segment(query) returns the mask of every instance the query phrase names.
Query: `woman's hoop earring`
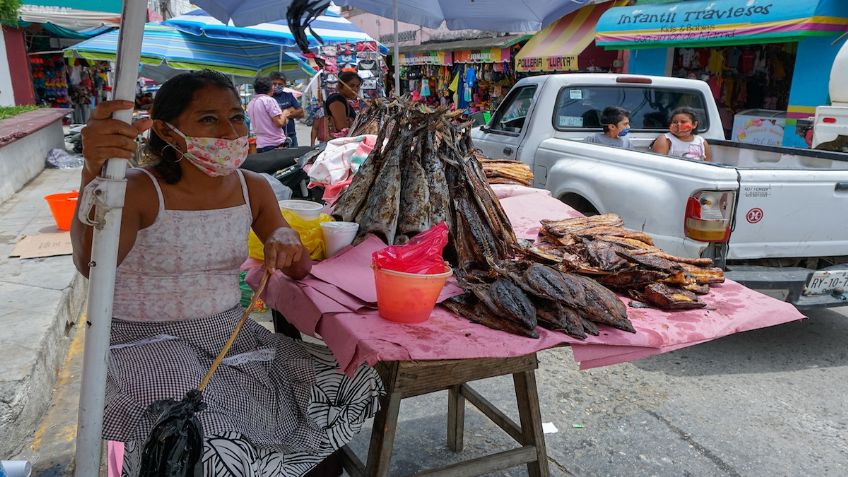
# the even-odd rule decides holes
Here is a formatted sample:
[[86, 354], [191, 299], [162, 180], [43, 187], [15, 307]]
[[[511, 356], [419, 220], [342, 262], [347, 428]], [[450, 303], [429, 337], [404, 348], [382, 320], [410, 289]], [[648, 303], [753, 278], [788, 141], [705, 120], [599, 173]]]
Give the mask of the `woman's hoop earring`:
[[183, 153], [182, 153], [172, 145], [168, 144], [162, 149], [163, 154], [165, 150], [169, 147], [173, 149], [178, 156], [179, 158], [172, 162], [176, 163], [180, 162], [183, 158], [184, 157]]

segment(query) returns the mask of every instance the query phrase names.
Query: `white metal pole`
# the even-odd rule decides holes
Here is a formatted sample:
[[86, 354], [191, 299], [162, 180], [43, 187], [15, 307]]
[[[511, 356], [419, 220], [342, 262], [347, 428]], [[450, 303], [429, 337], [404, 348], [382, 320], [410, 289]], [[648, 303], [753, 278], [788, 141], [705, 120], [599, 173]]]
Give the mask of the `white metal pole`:
[[282, 45], [281, 44], [279, 52], [278, 71], [282, 71], [282, 65], [283, 61], [284, 49]]
[[394, 48], [393, 46], [394, 54], [394, 86], [395, 96], [401, 96], [400, 87], [400, 70], [399, 47], [398, 18], [398, 0], [393, 0], [393, 17], [394, 39]]
[[[122, 211], [126, 186], [125, 177], [128, 161], [123, 159], [112, 159], [107, 162], [103, 176], [84, 192], [92, 195], [97, 201], [96, 219], [100, 222], [94, 229], [90, 269], [85, 349], [80, 398], [75, 460], [75, 477], [88, 477], [100, 475], [101, 445], [106, 378], [115, 280]], [[114, 99], [130, 100], [134, 99], [147, 5], [146, 0], [124, 0], [116, 63]], [[123, 110], [114, 114], [114, 118], [130, 123], [132, 119], [132, 110]]]

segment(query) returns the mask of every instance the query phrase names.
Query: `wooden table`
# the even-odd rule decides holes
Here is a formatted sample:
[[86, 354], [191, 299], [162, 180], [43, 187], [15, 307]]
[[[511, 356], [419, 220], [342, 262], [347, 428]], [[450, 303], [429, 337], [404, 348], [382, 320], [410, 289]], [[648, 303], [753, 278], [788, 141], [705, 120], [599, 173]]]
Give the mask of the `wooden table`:
[[[344, 467], [352, 477], [383, 477], [389, 475], [390, 463], [398, 424], [400, 404], [402, 399], [448, 390], [447, 446], [454, 452], [462, 452], [464, 444], [465, 402], [469, 402], [519, 443], [521, 447], [417, 473], [416, 476], [476, 476], [526, 464], [530, 477], [547, 477], [549, 473], [535, 374], [538, 364], [537, 355], [534, 353], [520, 357], [424, 361], [402, 361], [380, 362], [375, 366], [387, 390], [373, 424], [367, 460], [365, 465], [348, 446], [344, 446]], [[512, 374], [520, 422], [515, 422], [467, 384], [473, 381]], [[300, 338], [293, 326], [285, 321], [281, 314], [274, 311], [274, 325], [276, 330], [290, 336]]]

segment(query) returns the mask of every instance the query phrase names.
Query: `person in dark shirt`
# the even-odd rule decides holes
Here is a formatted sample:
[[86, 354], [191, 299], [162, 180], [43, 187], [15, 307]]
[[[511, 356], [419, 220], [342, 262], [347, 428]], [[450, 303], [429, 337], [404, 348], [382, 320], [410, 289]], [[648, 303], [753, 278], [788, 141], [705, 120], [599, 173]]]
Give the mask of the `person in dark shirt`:
[[298, 147], [296, 132], [296, 125], [294, 119], [303, 118], [305, 113], [301, 105], [295, 97], [286, 87], [286, 78], [281, 72], [272, 72], [270, 75], [273, 87], [273, 97], [277, 102], [282, 111], [288, 111], [288, 116], [289, 120], [286, 125], [285, 130], [286, 137], [290, 140], [290, 147]]
[[362, 81], [356, 72], [344, 71], [339, 76], [339, 83], [338, 92], [328, 96], [324, 104], [326, 115], [329, 120], [331, 133], [338, 133], [352, 125], [356, 115], [355, 109], [350, 105], [349, 101], [357, 100]]

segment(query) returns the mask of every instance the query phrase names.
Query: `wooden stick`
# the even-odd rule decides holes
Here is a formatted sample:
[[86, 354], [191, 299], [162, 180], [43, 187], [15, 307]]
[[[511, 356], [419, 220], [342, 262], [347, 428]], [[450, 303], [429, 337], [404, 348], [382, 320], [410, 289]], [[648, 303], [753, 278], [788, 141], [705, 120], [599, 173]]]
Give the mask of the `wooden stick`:
[[227, 342], [217, 356], [198, 387], [199, 391], [203, 392], [207, 386], [217, 369], [231, 348], [240, 331], [250, 314], [257, 304], [260, 296], [264, 290], [271, 274], [270, 270], [266, 269], [260, 282], [249, 305], [244, 311], [240, 319], [237, 323]]

